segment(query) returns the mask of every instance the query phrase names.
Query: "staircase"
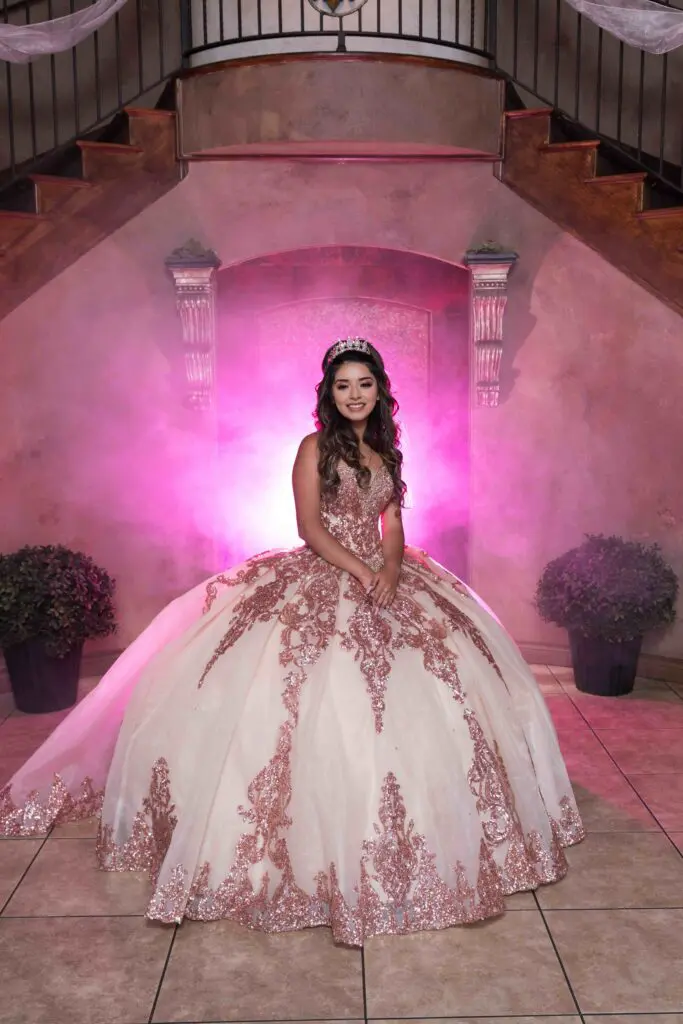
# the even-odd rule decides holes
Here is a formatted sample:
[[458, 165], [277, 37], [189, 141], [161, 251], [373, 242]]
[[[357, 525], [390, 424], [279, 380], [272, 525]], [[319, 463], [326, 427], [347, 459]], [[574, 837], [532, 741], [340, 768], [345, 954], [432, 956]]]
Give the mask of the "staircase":
[[184, 174], [177, 158], [175, 111], [155, 109], [126, 108], [102, 130], [52, 157], [42, 173], [30, 173], [0, 192], [0, 320], [40, 288], [178, 183]]
[[678, 312], [683, 314], [683, 196], [662, 188], [644, 172], [624, 171], [615, 166], [611, 154], [606, 154], [603, 144], [596, 139], [558, 139], [558, 123], [549, 109], [509, 111], [505, 116], [504, 158], [500, 170], [500, 179], [529, 203], [560, 226], [583, 241]]

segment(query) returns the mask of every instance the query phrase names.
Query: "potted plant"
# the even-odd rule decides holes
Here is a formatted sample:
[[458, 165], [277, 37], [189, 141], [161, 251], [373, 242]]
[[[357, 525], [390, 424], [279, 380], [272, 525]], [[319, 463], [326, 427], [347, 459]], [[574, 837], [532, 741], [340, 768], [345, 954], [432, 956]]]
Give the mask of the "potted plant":
[[26, 713], [44, 713], [68, 708], [76, 703], [83, 647], [86, 639], [110, 635], [115, 629], [114, 580], [88, 556], [61, 546], [27, 546], [13, 553], [0, 556], [0, 639], [17, 708]]
[[567, 552], [547, 565], [538, 583], [536, 594], [536, 606], [543, 620], [568, 629], [576, 687], [583, 692], [605, 696], [617, 696], [631, 692], [636, 678], [638, 661], [644, 634], [674, 622], [678, 585], [676, 574], [663, 558], [659, 546], [627, 541], [615, 536], [589, 535], [582, 545]]

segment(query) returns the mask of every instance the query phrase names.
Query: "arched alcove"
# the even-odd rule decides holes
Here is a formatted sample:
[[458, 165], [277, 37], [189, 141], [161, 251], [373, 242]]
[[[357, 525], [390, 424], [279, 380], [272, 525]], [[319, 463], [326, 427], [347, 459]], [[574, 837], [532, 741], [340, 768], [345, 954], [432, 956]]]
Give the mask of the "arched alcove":
[[291, 465], [299, 440], [312, 429], [312, 411], [323, 352], [338, 336], [367, 336], [382, 352], [400, 405], [409, 498], [405, 521], [409, 541], [424, 547], [461, 576], [468, 575], [469, 467], [469, 274], [462, 267], [409, 252], [374, 247], [326, 246], [273, 254], [225, 268], [217, 275], [216, 402], [218, 446], [218, 542], [229, 562], [262, 546], [296, 542], [290, 480]]

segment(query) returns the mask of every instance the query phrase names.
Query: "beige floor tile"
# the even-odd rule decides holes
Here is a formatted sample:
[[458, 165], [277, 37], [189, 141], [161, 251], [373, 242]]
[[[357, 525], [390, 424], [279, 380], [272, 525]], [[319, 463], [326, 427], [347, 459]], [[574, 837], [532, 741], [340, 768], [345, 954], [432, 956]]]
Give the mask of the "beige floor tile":
[[559, 682], [547, 666], [532, 665], [530, 667], [541, 691], [547, 694], [557, 694], [561, 695], [563, 691]]
[[579, 694], [573, 699], [577, 708], [588, 722], [599, 734], [601, 730], [619, 729], [647, 733], [683, 729], [683, 700], [667, 688], [662, 690], [648, 691], [631, 695], [629, 699], [615, 698], [606, 699]]
[[[582, 1020], [578, 1015], [574, 1016], [565, 1015], [545, 1016], [537, 1016], [493, 1017], [460, 1017], [438, 1018], [438, 1024], [578, 1024]], [[411, 1018], [410, 1024], [436, 1024], [436, 1021], [429, 1018]], [[405, 1024], [399, 1017], [398, 1019], [373, 1021], [373, 1024]]]
[[405, 937], [382, 937], [371, 940], [365, 950], [366, 986], [369, 1017], [378, 1018], [545, 1014], [572, 1014], [576, 1008], [539, 912], [518, 912], [479, 925], [453, 928], [440, 932], [427, 932]]
[[289, 1019], [359, 1018], [364, 1016], [360, 951], [334, 946], [329, 929], [313, 929], [289, 934], [265, 935], [224, 921], [214, 923], [184, 923], [180, 929], [173, 948], [154, 1018], [157, 1022], [214, 1021], [251, 1021]]
[[4, 904], [41, 847], [42, 839], [9, 839], [0, 843], [0, 909]]
[[0, 693], [0, 722], [7, 718], [14, 710], [14, 700], [12, 694], [9, 692], [4, 691]]
[[675, 775], [667, 774], [660, 775], [656, 774], [629, 776], [628, 780], [662, 827], [668, 831], [683, 831], [683, 773]]
[[604, 774], [612, 774], [616, 767], [615, 762], [600, 741], [584, 723], [576, 727], [572, 722], [567, 723], [562, 720], [555, 720], [555, 724], [562, 754], [572, 781], [581, 781], [588, 776], [592, 777], [597, 772]]
[[669, 838], [680, 852], [683, 853], [683, 831], [679, 832], [669, 832], [668, 835]]
[[3, 970], [2, 998], [0, 1002], [0, 1024], [142, 1024], [148, 1020], [173, 934], [172, 929], [152, 925], [139, 919], [117, 918], [8, 919], [0, 920], [0, 960]]
[[29, 716], [17, 717], [14, 713], [0, 725], [0, 755], [3, 759], [21, 756], [26, 759], [48, 738], [55, 726], [51, 723], [47, 723], [37, 720], [38, 716]]
[[591, 1014], [612, 1013], [658, 1013], [683, 1011], [683, 948], [676, 938], [683, 932], [683, 910], [605, 910], [545, 911], [545, 916], [582, 1012]]
[[557, 884], [539, 889], [538, 898], [542, 908], [565, 909], [614, 908], [646, 908], [683, 907], [683, 860], [664, 834], [640, 833], [628, 834], [611, 832], [591, 834], [585, 842], [566, 851], [570, 867], [568, 875]]
[[148, 878], [142, 874], [126, 872], [104, 872], [98, 868], [95, 853], [95, 845], [92, 839], [49, 839], [44, 845], [5, 911], [3, 917], [46, 916], [143, 915], [152, 892]]
[[90, 818], [55, 826], [51, 833], [51, 838], [70, 838], [83, 839], [88, 838], [92, 839], [97, 837], [99, 821], [99, 817], [92, 817]]
[[667, 774], [683, 773], [683, 729], [669, 730], [660, 734], [656, 732], [649, 736], [643, 730], [618, 728], [620, 729], [601, 729], [599, 738], [622, 772], [628, 776], [647, 774]]
[[537, 906], [533, 892], [520, 892], [506, 897], [506, 910], [510, 911], [529, 910], [536, 910]]
[[615, 832], [660, 831], [659, 825], [628, 781], [615, 766], [609, 770], [600, 772], [588, 770], [583, 772], [573, 780], [574, 793], [584, 826], [588, 832]]
[[576, 705], [564, 691], [560, 691], [560, 693], [548, 694], [546, 697], [546, 702], [554, 721], [564, 723], [568, 728], [573, 725], [577, 728], [583, 727], [588, 730], [589, 728], [576, 706]]
[[599, 1015], [586, 1015], [583, 1020], [589, 1024], [683, 1024], [683, 1013], [670, 1013], [666, 1014], [621, 1014]]

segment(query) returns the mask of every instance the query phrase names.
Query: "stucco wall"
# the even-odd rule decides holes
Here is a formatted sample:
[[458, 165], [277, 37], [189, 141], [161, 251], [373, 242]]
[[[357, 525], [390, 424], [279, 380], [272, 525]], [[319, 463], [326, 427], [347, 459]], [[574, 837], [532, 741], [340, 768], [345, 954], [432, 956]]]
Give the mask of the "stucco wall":
[[[289, 164], [282, 161], [197, 164], [181, 185], [64, 273], [1, 323], [0, 472], [3, 500], [0, 546], [4, 551], [24, 542], [60, 541], [84, 547], [118, 576], [122, 644], [130, 640], [164, 602], [208, 572], [206, 538], [211, 528], [212, 497], [207, 482], [203, 427], [182, 406], [172, 289], [162, 266], [165, 255], [192, 236], [218, 251], [225, 264], [303, 246], [341, 244], [394, 247], [458, 262], [469, 246], [491, 238], [520, 252], [510, 289], [502, 403], [499, 408], [471, 410], [471, 563], [473, 583], [521, 642], [562, 642], [562, 634], [539, 623], [531, 602], [536, 579], [545, 562], [579, 540], [588, 529], [660, 541], [677, 570], [683, 573], [683, 493], [680, 483], [683, 418], [680, 391], [683, 368], [680, 318], [499, 184], [488, 164]], [[683, 623], [649, 649], [683, 657]]]

